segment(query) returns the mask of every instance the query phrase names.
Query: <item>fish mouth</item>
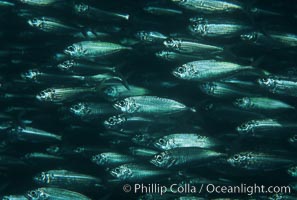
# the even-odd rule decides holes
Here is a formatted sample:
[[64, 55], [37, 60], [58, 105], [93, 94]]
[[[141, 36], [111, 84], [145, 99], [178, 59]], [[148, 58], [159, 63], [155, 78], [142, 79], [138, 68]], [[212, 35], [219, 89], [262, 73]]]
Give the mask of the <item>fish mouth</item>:
[[174, 76], [179, 78], [180, 76], [180, 75], [177, 71], [173, 71], [172, 74]]
[[92, 162], [97, 164], [98, 158], [97, 160], [97, 156], [92, 156], [91, 160]]
[[231, 158], [229, 158], [225, 161], [228, 161], [226, 162], [233, 166], [233, 162]]
[[118, 178], [118, 174], [113, 170], [111, 170], [109, 171], [112, 176]]
[[158, 163], [153, 159], [152, 158], [149, 162], [154, 165], [157, 166], [158, 166]]
[[36, 94], [36, 99], [40, 101], [44, 100], [43, 99], [39, 94], [37, 96]]
[[105, 128], [111, 128], [111, 124], [107, 121], [104, 121], [103, 124]]
[[42, 182], [42, 178], [39, 176], [35, 176], [34, 178], [33, 176], [33, 181], [38, 182], [36, 183], [41, 183]]
[[31, 19], [26, 22], [31, 26], [35, 26], [34, 25]]

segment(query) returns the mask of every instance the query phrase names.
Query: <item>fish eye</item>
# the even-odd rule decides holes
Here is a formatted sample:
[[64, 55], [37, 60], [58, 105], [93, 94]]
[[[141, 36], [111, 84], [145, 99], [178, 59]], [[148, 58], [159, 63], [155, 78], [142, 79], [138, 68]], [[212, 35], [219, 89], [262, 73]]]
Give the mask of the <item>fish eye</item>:
[[121, 172], [120, 168], [116, 168], [113, 170], [117, 173], [120, 173]]
[[294, 134], [293, 139], [297, 141], [297, 135], [295, 135]]
[[242, 129], [247, 129], [248, 127], [248, 125], [247, 124], [243, 124], [239, 127]]
[[123, 100], [119, 102], [119, 105], [123, 107], [124, 106], [126, 105], [126, 102]]
[[161, 155], [157, 155], [156, 158], [157, 161], [160, 162], [163, 160], [162, 156]]
[[37, 24], [38, 20], [37, 18], [33, 18], [32, 21], [33, 24]]
[[45, 97], [46, 95], [47, 94], [43, 91], [41, 91], [40, 94], [40, 96]]
[[114, 117], [110, 117], [108, 120], [108, 123], [113, 124], [115, 124], [116, 121]]
[[34, 191], [31, 191], [29, 192], [30, 196], [35, 197], [37, 197], [38, 196], [36, 191], [32, 190]]
[[178, 67], [177, 71], [180, 73], [184, 73], [185, 72], [185, 68], [183, 67]]
[[67, 51], [71, 51], [69, 52], [75, 51], [75, 50], [74, 46], [69, 46], [67, 49]]
[[162, 138], [160, 138], [159, 141], [160, 144], [165, 144], [165, 140]]
[[75, 105], [73, 106], [74, 110], [79, 110], [80, 108], [80, 106], [79, 105]]

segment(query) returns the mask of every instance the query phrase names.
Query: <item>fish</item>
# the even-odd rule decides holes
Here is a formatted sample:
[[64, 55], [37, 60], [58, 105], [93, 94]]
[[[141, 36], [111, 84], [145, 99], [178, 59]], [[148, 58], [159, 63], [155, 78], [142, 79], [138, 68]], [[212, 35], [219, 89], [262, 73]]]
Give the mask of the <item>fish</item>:
[[68, 82], [69, 84], [82, 83], [85, 81], [85, 77], [84, 76], [66, 75], [61, 75], [45, 73], [41, 71], [38, 69], [31, 69], [26, 72], [22, 73], [21, 76], [24, 80], [36, 83], [51, 84], [55, 84], [61, 83], [65, 84]]
[[103, 122], [104, 127], [108, 130], [118, 131], [123, 133], [132, 134], [140, 131], [143, 132], [155, 131], [162, 128], [166, 128], [173, 123], [169, 120], [163, 120], [157, 121], [156, 119], [149, 117], [134, 115], [124, 114], [120, 114], [108, 118], [108, 119]]
[[293, 97], [297, 96], [297, 81], [293, 78], [282, 76], [271, 76], [267, 77], [258, 79], [258, 83], [260, 87], [272, 93], [273, 94], [275, 94], [287, 96], [293, 96]]
[[198, 60], [203, 58], [205, 56], [200, 56], [192, 55], [184, 53], [180, 53], [173, 51], [162, 50], [155, 53], [155, 56], [160, 59], [172, 62], [181, 62], [181, 63], [193, 61]]
[[2, 7], [14, 7], [15, 5], [15, 3], [7, 1], [1, 0], [0, 5]]
[[199, 87], [202, 92], [208, 95], [219, 98], [226, 98], [242, 96], [251, 95], [249, 91], [246, 91], [233, 85], [220, 82], [216, 81], [218, 82], [207, 82], [200, 84], [200, 86]]
[[242, 41], [258, 46], [273, 48], [279, 49], [291, 47], [296, 47], [297, 43], [297, 35], [292, 33], [285, 33], [273, 31], [267, 31], [265, 34], [260, 32], [252, 31], [253, 32], [249, 32], [241, 34], [240, 37]]
[[36, 6], [43, 7], [52, 6], [58, 3], [64, 2], [62, 1], [64, 0], [17, 0], [20, 2], [24, 4], [26, 4], [32, 6]]
[[134, 97], [128, 97], [118, 101], [113, 104], [114, 107], [118, 110], [125, 113], [134, 114], [138, 113], [139, 114], [152, 114], [150, 115], [157, 114], [172, 114], [184, 111], [188, 111], [195, 112], [197, 111], [193, 108], [187, 107], [187, 106], [181, 103], [171, 99], [168, 99], [155, 96], [138, 96]]
[[132, 163], [127, 163], [129, 164], [124, 164], [110, 170], [109, 173], [114, 177], [122, 181], [129, 182], [133, 182], [151, 180], [155, 178], [158, 178], [165, 177], [171, 174], [171, 172], [167, 170], [163, 170], [157, 169], [151, 166], [147, 165]]
[[44, 197], [48, 198], [49, 199], [62, 199], [66, 200], [70, 199], [75, 200], [91, 200], [91, 199], [84, 195], [77, 192], [72, 191], [60, 188], [43, 187], [28, 191], [25, 196], [30, 200], [44, 199]]
[[122, 99], [126, 97], [135, 96], [141, 96], [146, 95], [151, 93], [151, 91], [145, 88], [129, 84], [129, 89], [127, 89], [124, 85], [120, 84], [116, 84], [116, 85], [107, 86], [102, 88], [102, 96], [106, 99], [112, 102]]
[[104, 66], [98, 65], [97, 63], [81, 61], [70, 59], [72, 60], [66, 60], [61, 63], [60, 62], [57, 66], [57, 68], [64, 72], [69, 72], [69, 73], [82, 75], [91, 74], [97, 73], [103, 71], [112, 72], [116, 73], [117, 69], [116, 67]]
[[126, 47], [119, 44], [107, 42], [95, 41], [84, 41], [76, 43], [75, 43], [67, 47], [64, 51], [64, 53], [72, 58], [77, 59], [82, 59], [89, 60], [93, 61], [94, 59], [99, 58], [105, 56], [114, 54], [124, 50], [129, 50], [133, 49], [130, 47]]
[[45, 153], [35, 152], [31, 153], [29, 153], [25, 154], [22, 158], [25, 162], [30, 163], [32, 165], [37, 165], [39, 166], [44, 163], [49, 164], [62, 162], [65, 159], [61, 156], [57, 156]]
[[144, 148], [136, 147], [129, 147], [129, 152], [132, 153], [130, 154], [134, 156], [145, 157], [151, 157], [157, 154], [159, 152], [153, 149]]
[[12, 141], [19, 141], [40, 143], [45, 142], [45, 143], [50, 142], [59, 142], [62, 140], [62, 136], [52, 133], [42, 130], [27, 126], [27, 127], [16, 126], [9, 130], [9, 136]]
[[245, 10], [243, 5], [239, 2], [238, 2], [231, 0], [171, 0], [171, 2], [186, 9], [191, 10], [195, 12], [199, 12], [207, 14], [213, 13], [220, 14], [224, 14], [240, 12], [244, 12]]
[[118, 113], [116, 109], [112, 106], [110, 104], [102, 103], [83, 102], [80, 102], [73, 105], [69, 108], [69, 111], [76, 116], [77, 116], [85, 120], [94, 119], [98, 119], [98, 118], [110, 115], [113, 115]]
[[146, 6], [142, 9], [146, 12], [150, 14], [151, 14], [159, 16], [178, 16], [183, 14], [183, 11], [181, 10], [164, 7], [154, 6]]
[[76, 5], [75, 3], [73, 8], [75, 13], [80, 16], [91, 19], [96, 20], [102, 21], [107, 20], [129, 20], [130, 16], [129, 14], [125, 14], [112, 12], [99, 9], [91, 6], [84, 3], [77, 3]]
[[67, 189], [74, 189], [72, 190], [91, 188], [97, 188], [104, 187], [100, 184], [102, 183], [101, 179], [97, 178], [93, 176], [79, 173], [71, 171], [65, 170], [50, 170], [48, 171], [44, 171], [38, 174], [33, 177], [34, 182], [40, 185], [46, 186], [49, 187], [59, 187]]
[[288, 110], [293, 109], [294, 111], [295, 107], [291, 105], [290, 105], [285, 102], [276, 99], [261, 97], [245, 97], [237, 99], [233, 102], [233, 105], [237, 107], [242, 109], [259, 111], [264, 110], [262, 111], [268, 110], [266, 111]]
[[195, 36], [197, 37], [208, 38], [233, 38], [238, 36], [248, 31], [253, 29], [252, 26], [251, 26], [244, 22], [229, 19], [219, 18], [214, 19], [212, 18], [194, 17], [196, 18], [190, 18], [190, 24], [188, 28], [191, 33]]
[[210, 54], [215, 55], [221, 53], [225, 51], [223, 47], [213, 45], [202, 43], [196, 40], [179, 38], [169, 38], [163, 42], [163, 45], [169, 50], [175, 51], [181, 53], [189, 54], [194, 55], [208, 55]]
[[183, 80], [196, 81], [205, 81], [214, 80], [227, 77], [243, 71], [254, 70], [254, 67], [250, 66], [244, 66], [234, 63], [227, 62], [214, 60], [201, 60], [197, 61], [189, 62], [185, 64], [176, 68], [172, 71], [172, 74], [176, 77]]
[[295, 178], [296, 176], [297, 178], [297, 166], [294, 166], [290, 167], [287, 171], [287, 172], [290, 176]]
[[276, 170], [282, 168], [284, 168], [291, 165], [295, 162], [294, 160], [283, 156], [275, 155], [268, 153], [248, 151], [247, 151], [245, 152], [241, 152], [233, 155], [228, 158], [227, 161], [231, 166], [238, 168], [247, 170], [260, 171], [267, 171]]
[[293, 146], [293, 147], [297, 147], [297, 134], [294, 134], [294, 135], [288, 138], [288, 140], [289, 144]]
[[280, 133], [281, 130], [292, 129], [295, 127], [296, 127], [296, 125], [288, 123], [280, 122], [278, 120], [266, 118], [267, 119], [256, 120], [252, 120], [245, 122], [236, 128], [237, 132], [241, 135], [243, 136], [247, 136], [262, 137], [268, 134], [270, 136], [272, 136], [272, 133]]
[[136, 38], [143, 42], [148, 43], [161, 43], [168, 38], [168, 37], [163, 34], [159, 32], [153, 31], [138, 31], [135, 35]]
[[30, 26], [42, 31], [50, 33], [61, 34], [65, 34], [67, 35], [76, 33], [80, 31], [79, 28], [77, 28], [73, 26], [68, 25], [61, 21], [54, 18], [48, 17], [42, 17], [38, 18], [29, 19], [28, 22], [28, 23]]
[[95, 87], [77, 87], [69, 88], [63, 87], [65, 88], [48, 88], [42, 91], [36, 95], [36, 99], [41, 102], [61, 103], [67, 101], [71, 101], [80, 97], [84, 95], [95, 93], [97, 91]]
[[214, 139], [210, 137], [193, 133], [178, 133], [174, 134], [170, 134], [160, 138], [155, 141], [154, 146], [160, 150], [168, 150], [176, 148], [189, 147], [209, 148], [212, 148], [219, 145], [219, 142]]
[[2, 200], [29, 200], [24, 196], [26, 195], [5, 195], [7, 196], [3, 196]]
[[108, 167], [117, 166], [122, 164], [129, 163], [136, 161], [135, 157], [132, 157], [132, 156], [119, 153], [115, 152], [106, 152], [99, 154], [95, 155], [91, 158], [92, 162], [100, 166], [104, 166]]
[[166, 169], [173, 168], [183, 167], [187, 166], [188, 167], [206, 164], [217, 159], [225, 156], [225, 154], [211, 150], [201, 148], [193, 147], [183, 147], [181, 148], [176, 148], [164, 151], [154, 156], [150, 161], [150, 163], [158, 167]]

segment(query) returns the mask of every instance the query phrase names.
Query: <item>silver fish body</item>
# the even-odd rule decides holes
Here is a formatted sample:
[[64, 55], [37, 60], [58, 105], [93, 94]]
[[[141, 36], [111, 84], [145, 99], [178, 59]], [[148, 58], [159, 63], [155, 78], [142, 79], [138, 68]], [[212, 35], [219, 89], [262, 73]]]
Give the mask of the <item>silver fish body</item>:
[[152, 179], [156, 178], [160, 178], [160, 177], [169, 175], [171, 173], [170, 171], [157, 169], [149, 165], [138, 164], [134, 163], [127, 163], [129, 164], [124, 164], [110, 170], [110, 174], [116, 178], [121, 180], [122, 181], [136, 181]]
[[229, 13], [240, 12], [244, 11], [244, 8], [242, 4], [238, 2], [230, 0], [170, 0], [174, 3], [186, 9], [193, 10], [191, 11], [206, 13], [206, 14], [211, 13]]
[[28, 191], [26, 194], [26, 198], [27, 196], [28, 200], [44, 200], [45, 198], [45, 196], [47, 200], [91, 200], [91, 199], [84, 195], [77, 192], [72, 191], [64, 189], [59, 188], [43, 187], [42, 188], [38, 188], [34, 190]]
[[102, 10], [91, 6], [83, 3], [77, 3], [79, 4], [74, 4], [74, 11], [77, 15], [91, 19], [100, 21], [105, 20], [129, 20], [130, 16], [129, 14], [118, 13]]
[[252, 120], [244, 123], [237, 127], [236, 129], [239, 134], [245, 136], [252, 136], [259, 137], [264, 136], [267, 134], [271, 136], [273, 132], [277, 132], [281, 130], [283, 130], [287, 128], [292, 128], [297, 127], [297, 125], [292, 124], [288, 124], [282, 123], [274, 119], [270, 119], [265, 118], [267, 119], [257, 120]]
[[110, 55], [124, 50], [131, 50], [131, 47], [126, 47], [119, 44], [107, 42], [93, 41], [84, 41], [76, 43], [75, 43], [68, 47], [64, 50], [64, 53], [72, 58], [79, 59], [85, 59], [90, 60], [104, 56]]
[[182, 148], [176, 148], [168, 150], [154, 156], [150, 161], [152, 164], [158, 167], [163, 168], [176, 168], [180, 167], [189, 166], [201, 165], [206, 164], [219, 158], [226, 156], [222, 153], [206, 149], [199, 148], [195, 147], [184, 147]]
[[109, 130], [120, 131], [118, 132], [129, 133], [135, 133], [141, 131], [141, 132], [145, 132], [152, 131], [157, 129], [157, 127], [161, 128], [162, 123], [168, 126], [169, 124], [165, 122], [159, 121], [153, 118], [143, 117], [144, 116], [130, 115], [121, 114], [119, 115], [113, 116], [104, 121], [104, 127]]
[[78, 87], [76, 88], [49, 88], [42, 91], [38, 94], [36, 96], [37, 99], [42, 102], [61, 103], [67, 101], [71, 101], [80, 97], [83, 95], [95, 93], [96, 92], [96, 88], [90, 88], [84, 87], [86, 88]]
[[220, 98], [225, 98], [242, 96], [249, 95], [249, 93], [240, 88], [238, 88], [229, 84], [218, 82], [205, 82], [207, 83], [202, 83], [200, 86], [200, 90], [204, 93], [208, 95]]
[[140, 31], [135, 34], [136, 38], [140, 40], [141, 41], [148, 43], [156, 43], [164, 41], [166, 38], [167, 40], [167, 36], [166, 36], [163, 34], [159, 32], [153, 31]]
[[122, 100], [117, 101], [114, 105], [115, 108], [125, 113], [136, 114], [136, 113], [141, 114], [152, 114], [150, 115], [159, 114], [172, 114], [184, 111], [188, 111], [189, 110], [196, 113], [196, 109], [190, 108], [183, 104], [174, 100], [170, 99], [163, 98], [155, 96], [136, 96], [134, 97], [129, 97]]
[[137, 96], [146, 95], [150, 93], [150, 91], [149, 90], [142, 87], [135, 86], [133, 85], [129, 85], [129, 89], [127, 89], [124, 85], [118, 84], [116, 85], [108, 86], [102, 89], [102, 94], [104, 98], [110, 101], [114, 101], [127, 97], [133, 96]]
[[25, 162], [29, 163], [34, 166], [35, 165], [41, 166], [39, 165], [43, 164], [58, 163], [65, 161], [63, 160], [65, 159], [61, 156], [58, 156], [45, 153], [34, 152], [32, 153], [28, 153], [22, 158]]
[[287, 172], [290, 176], [295, 178], [296, 176], [297, 178], [297, 166], [294, 166], [290, 167], [287, 171]]
[[180, 10], [174, 9], [163, 7], [151, 6], [147, 6], [143, 8], [144, 11], [151, 14], [155, 15], [166, 16], [176, 16], [181, 15], [184, 13]]
[[160, 138], [155, 141], [154, 146], [159, 149], [162, 150], [168, 150], [176, 148], [187, 147], [194, 147], [207, 148], [211, 148], [216, 146], [220, 143], [214, 139], [210, 137], [197, 134], [193, 133], [178, 133], [176, 134], [171, 134]]
[[22, 3], [32, 6], [37, 6], [42, 7], [51, 6], [57, 3], [65, 1], [63, 0], [17, 0], [20, 1]]
[[117, 72], [115, 67], [103, 66], [96, 64], [98, 63], [89, 62], [85, 62], [73, 60], [66, 60], [56, 66], [56, 67], [65, 72], [67, 72], [75, 74], [95, 74], [101, 71]]
[[84, 102], [80, 102], [76, 104], [75, 104], [69, 108], [70, 112], [76, 116], [86, 120], [91, 119], [102, 118], [100, 117], [117, 114], [118, 112], [114, 107], [109, 104], [103, 103], [98, 103]]
[[212, 60], [201, 60], [199, 61], [195, 61], [187, 63], [181, 66], [176, 68], [172, 73], [174, 76], [180, 79], [186, 80], [197, 81], [205, 81], [217, 79], [227, 77], [236, 74], [236, 73], [248, 70], [252, 70], [255, 69], [251, 66], [244, 66], [234, 63], [220, 61]]
[[263, 78], [258, 80], [258, 84], [263, 88], [274, 94], [284, 95], [287, 96], [291, 96], [296, 97], [297, 95], [297, 80], [296, 80], [292, 78], [280, 76], [269, 76], [271, 77]]
[[275, 99], [268, 98], [262, 97], [244, 97], [242, 98], [236, 99], [233, 104], [237, 107], [248, 110], [265, 110], [269, 111], [280, 110], [295, 109], [295, 107], [290, 105], [285, 102]]
[[144, 148], [136, 147], [129, 147], [129, 151], [133, 156], [146, 157], [151, 157], [157, 154], [159, 152], [153, 149]]
[[67, 189], [83, 189], [95, 187], [99, 187], [101, 183], [100, 179], [93, 176], [88, 175], [70, 171], [66, 170], [48, 170], [50, 171], [45, 171], [41, 173], [34, 176], [33, 179], [35, 183], [49, 187], [61, 187]]
[[157, 57], [164, 60], [174, 62], [179, 62], [183, 63], [197, 60], [204, 58], [202, 56], [198, 56], [182, 53], [172, 51], [168, 51], [164, 50], [155, 53], [156, 57]]
[[247, 170], [254, 170], [265, 171], [274, 170], [286, 167], [293, 164], [295, 161], [292, 159], [282, 156], [270, 154], [259, 152], [243, 152], [236, 154], [228, 158], [227, 161], [231, 166]]
[[95, 155], [91, 158], [92, 162], [93, 162], [98, 165], [101, 166], [109, 167], [116, 166], [127, 163], [130, 163], [136, 161], [136, 159], [132, 156], [119, 153], [115, 152], [106, 152], [99, 154]]
[[37, 69], [31, 69], [26, 72], [22, 73], [21, 76], [24, 80], [26, 80], [37, 83], [60, 84], [59, 83], [67, 84], [65, 83], [71, 84], [78, 83], [82, 83], [85, 81], [85, 77], [84, 76], [68, 75], [62, 75], [45, 73]]
[[28, 200], [25, 195], [6, 195], [8, 196], [3, 196], [2, 200]]
[[245, 23], [237, 21], [227, 20], [223, 19], [217, 20], [202, 18], [192, 18], [191, 22], [188, 28], [189, 28], [190, 32], [195, 36], [209, 38], [231, 38], [239, 35], [244, 32], [252, 29], [252, 27]]
[[273, 32], [269, 32], [266, 34], [264, 34], [260, 32], [253, 31], [253, 32], [242, 33], [240, 37], [242, 41], [259, 46], [278, 49], [289, 47], [296, 47], [297, 45], [297, 35], [291, 33]]
[[60, 34], [72, 34], [78, 32], [79, 32], [79, 30], [78, 28], [67, 25], [60, 21], [56, 19], [47, 17], [40, 17], [42, 18], [37, 18], [29, 19], [28, 22], [29, 25], [39, 30], [46, 32]]
[[185, 39], [171, 38], [169, 39], [168, 39], [163, 42], [164, 46], [170, 50], [176, 51], [182, 53], [197, 55], [205, 55], [222, 53], [224, 50], [224, 48], [217, 46], [201, 43], [197, 41]]
[[10, 136], [12, 140], [20, 141], [33, 142], [33, 143], [36, 142], [40, 143], [41, 142], [58, 142], [62, 140], [62, 138], [61, 136], [38, 129], [30, 127], [24, 127], [19, 126], [12, 128], [10, 131]]

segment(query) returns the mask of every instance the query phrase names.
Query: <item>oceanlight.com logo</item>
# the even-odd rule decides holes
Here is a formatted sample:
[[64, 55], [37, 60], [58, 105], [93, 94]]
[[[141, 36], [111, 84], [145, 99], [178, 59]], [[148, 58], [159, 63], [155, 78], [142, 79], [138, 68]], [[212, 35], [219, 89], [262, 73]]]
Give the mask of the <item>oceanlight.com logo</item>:
[[245, 194], [249, 196], [256, 194], [276, 194], [280, 193], [287, 194], [291, 193], [291, 188], [288, 186], [272, 186], [258, 185], [256, 184], [252, 185], [242, 184], [234, 186], [235, 185], [229, 186], [224, 185], [204, 184], [199, 185], [201, 186], [186, 184], [172, 184], [168, 186], [155, 183], [147, 184], [140, 183], [142, 184], [132, 184], [134, 185], [126, 184], [123, 187], [123, 191], [127, 193], [132, 192], [136, 194], [158, 194], [162, 195], [168, 192], [172, 193], [183, 194], [200, 194], [204, 193], [213, 194]]

